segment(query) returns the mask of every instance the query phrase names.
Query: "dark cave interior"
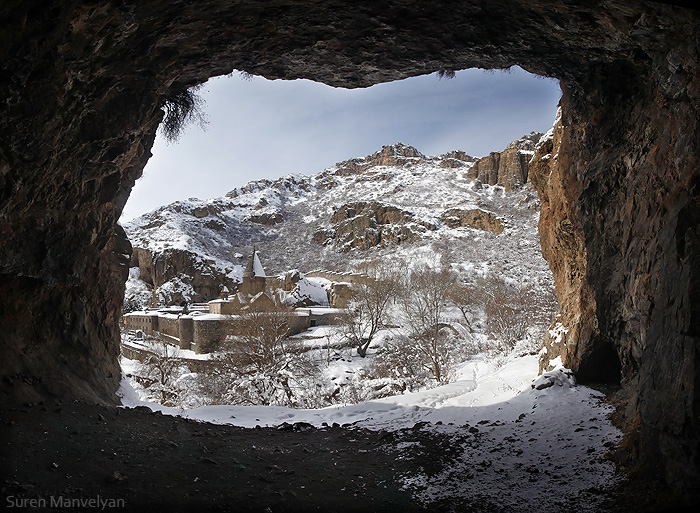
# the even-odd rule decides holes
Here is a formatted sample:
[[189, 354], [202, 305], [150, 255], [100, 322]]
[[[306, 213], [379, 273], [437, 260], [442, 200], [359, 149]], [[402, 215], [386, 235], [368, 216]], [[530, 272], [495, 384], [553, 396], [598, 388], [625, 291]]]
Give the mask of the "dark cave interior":
[[3, 101], [0, 127], [0, 353], [3, 363], [0, 396], [5, 404], [57, 397], [113, 404], [119, 380], [119, 318], [130, 245], [117, 221], [136, 179], [141, 175], [167, 102], [190, 87], [236, 69], [273, 79], [305, 78], [340, 87], [358, 87], [443, 70], [519, 66], [533, 73], [560, 79], [563, 91], [557, 165], [536, 171], [535, 184], [543, 204], [540, 225], [541, 247], [555, 277], [562, 322], [570, 328], [564, 343], [554, 348], [582, 381], [620, 381], [619, 397], [629, 429], [635, 429], [639, 463], [660, 474], [680, 494], [697, 494], [700, 420], [700, 169], [698, 12], [655, 2], [559, 2], [551, 0], [379, 1], [365, 2], [273, 0], [266, 2], [69, 1], [47, 6], [38, 0], [4, 3], [0, 9], [0, 97]]

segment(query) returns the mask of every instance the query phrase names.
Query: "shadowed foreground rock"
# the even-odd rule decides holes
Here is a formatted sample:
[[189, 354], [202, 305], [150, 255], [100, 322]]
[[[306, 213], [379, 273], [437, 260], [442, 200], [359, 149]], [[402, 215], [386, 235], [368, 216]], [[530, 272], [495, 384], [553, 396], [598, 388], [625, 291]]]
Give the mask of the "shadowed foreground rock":
[[563, 91], [561, 124], [550, 153], [551, 165], [532, 172], [543, 202], [541, 229], [543, 251], [555, 275], [565, 336], [557, 349], [581, 381], [621, 382], [629, 429], [635, 429], [640, 463], [662, 474], [678, 492], [697, 495], [700, 404], [700, 191], [698, 109], [698, 12], [650, 2], [557, 2], [548, 0], [359, 2], [313, 1], [108, 2], [47, 2], [4, 2], [0, 9], [0, 330], [3, 403], [56, 396], [111, 403], [119, 380], [117, 324], [130, 247], [116, 223], [133, 185], [148, 158], [164, 105], [174, 102], [189, 87], [235, 68], [270, 78], [307, 78], [336, 86], [361, 87], [424, 73], [473, 67], [502, 68], [517, 64], [531, 72], [560, 79]]
[[247, 429], [203, 423], [155, 414], [146, 408], [122, 409], [77, 403], [48, 403], [0, 411], [1, 457], [0, 470], [0, 497], [5, 506], [35, 499], [46, 501], [37, 510], [50, 510], [51, 502], [97, 499], [113, 502], [111, 507], [77, 508], [57, 508], [53, 511], [151, 511], [155, 505], [167, 506], [168, 511], [304, 512], [311, 511], [368, 512], [423, 511], [407, 491], [401, 491], [400, 475], [416, 470], [413, 464], [399, 457], [390, 436], [382, 439], [382, 433], [336, 427], [316, 429], [307, 425], [289, 425], [284, 428]]
[[[6, 507], [35, 501], [36, 511], [152, 511], [155, 506], [166, 506], [168, 511], [299, 512], [320, 511], [374, 513], [452, 511], [480, 513], [511, 511], [534, 511], [546, 503], [551, 511], [589, 511], [619, 513], [665, 510], [682, 511], [664, 489], [609, 488], [607, 481], [573, 493], [542, 494], [543, 482], [556, 491], [558, 481], [574, 476], [570, 469], [563, 474], [524, 458], [519, 468], [511, 472], [527, 476], [516, 483], [512, 474], [486, 470], [493, 464], [503, 471], [501, 459], [506, 442], [489, 439], [487, 420], [473, 426], [467, 424], [443, 433], [426, 421], [392, 432], [335, 425], [317, 428], [303, 422], [268, 428], [249, 429], [205, 423], [151, 412], [148, 408], [116, 408], [78, 402], [45, 402], [0, 410], [0, 499]], [[455, 485], [461, 493], [433, 496], [419, 493], [427, 484]], [[500, 488], [505, 480], [520, 492], [505, 501]], [[96, 501], [99, 496], [100, 506], [75, 507], [75, 501]], [[586, 467], [572, 458], [573, 467]], [[462, 479], [446, 479], [445, 472]], [[533, 481], [538, 481], [537, 492], [532, 491]]]

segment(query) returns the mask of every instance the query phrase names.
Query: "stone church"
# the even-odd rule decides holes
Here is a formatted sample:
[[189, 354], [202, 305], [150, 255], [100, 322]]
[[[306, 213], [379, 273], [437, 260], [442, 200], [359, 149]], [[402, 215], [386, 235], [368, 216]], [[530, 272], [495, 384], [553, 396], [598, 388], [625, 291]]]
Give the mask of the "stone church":
[[254, 248], [243, 274], [241, 284], [239, 285], [238, 292], [249, 296], [254, 296], [266, 290], [267, 278], [259, 257], [258, 251]]

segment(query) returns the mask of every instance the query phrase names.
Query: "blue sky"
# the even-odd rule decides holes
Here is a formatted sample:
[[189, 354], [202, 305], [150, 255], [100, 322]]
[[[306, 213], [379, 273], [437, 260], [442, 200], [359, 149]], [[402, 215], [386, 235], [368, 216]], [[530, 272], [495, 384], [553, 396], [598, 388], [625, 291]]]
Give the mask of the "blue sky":
[[158, 135], [143, 175], [136, 184], [122, 216], [123, 222], [173, 201], [195, 197], [202, 199], [221, 196], [234, 188], [259, 178], [276, 178], [291, 173], [314, 174], [340, 161], [373, 153], [384, 145], [400, 142], [412, 145], [428, 156], [458, 149], [477, 157], [502, 149], [510, 142], [531, 131], [546, 131], [552, 126], [561, 92], [557, 81], [534, 76], [516, 67], [507, 72], [472, 69], [459, 71], [452, 80], [439, 79], [433, 74], [352, 90], [334, 88], [306, 80], [270, 81], [257, 76], [247, 81], [237, 74], [210, 79], [199, 92], [206, 102], [204, 109], [208, 122], [205, 130], [191, 124], [175, 143], [167, 143]]

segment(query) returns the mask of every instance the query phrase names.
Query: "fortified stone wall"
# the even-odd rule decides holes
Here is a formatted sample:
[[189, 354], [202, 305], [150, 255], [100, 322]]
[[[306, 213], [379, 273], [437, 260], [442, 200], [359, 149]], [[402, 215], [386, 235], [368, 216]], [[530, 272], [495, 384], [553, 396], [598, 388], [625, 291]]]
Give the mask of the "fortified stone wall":
[[310, 320], [310, 316], [308, 315], [298, 313], [294, 312], [296, 313], [291, 313], [288, 317], [288, 325], [289, 327], [288, 336], [292, 336], [303, 332], [307, 330], [311, 325]]
[[124, 323], [128, 329], [136, 330], [140, 330], [148, 334], [152, 334], [159, 329], [159, 315], [149, 314], [140, 315], [135, 313], [132, 313], [124, 315]]
[[181, 316], [179, 320], [179, 331], [180, 347], [183, 349], [191, 349], [191, 343], [194, 342], [194, 322], [192, 316]]
[[[125, 357], [133, 360], [137, 360], [143, 363], [152, 353], [150, 351], [130, 345], [122, 344], [121, 347], [121, 354]], [[209, 360], [204, 360], [184, 358], [177, 358], [177, 360], [188, 368], [190, 372], [202, 372], [206, 370], [210, 364]]]
[[158, 331], [167, 335], [178, 338], [180, 337], [180, 326], [179, 319], [175, 316], [168, 316], [162, 315], [158, 317]]
[[228, 333], [231, 327], [231, 323], [229, 319], [199, 319], [195, 317], [193, 320], [193, 327], [194, 341], [192, 345], [196, 354], [207, 353], [216, 351]]

